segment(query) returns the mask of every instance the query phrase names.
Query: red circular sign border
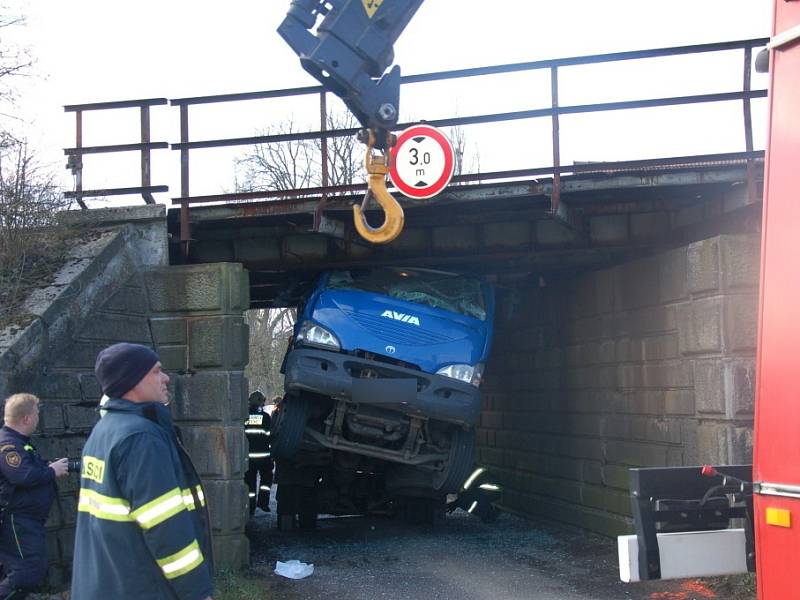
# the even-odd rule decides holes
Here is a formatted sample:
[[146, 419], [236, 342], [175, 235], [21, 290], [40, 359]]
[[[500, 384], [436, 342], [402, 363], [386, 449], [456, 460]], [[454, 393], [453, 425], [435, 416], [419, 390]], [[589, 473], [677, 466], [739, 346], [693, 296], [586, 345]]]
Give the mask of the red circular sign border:
[[[448, 139], [440, 130], [432, 126], [424, 124], [419, 124], [406, 129], [398, 136], [396, 144], [391, 149], [390, 177], [393, 185], [405, 195], [415, 200], [426, 200], [439, 194], [446, 186], [452, 177], [454, 170], [454, 152]], [[443, 149], [445, 156], [445, 168], [443, 174], [436, 182], [425, 188], [416, 188], [409, 186], [400, 180], [395, 164], [395, 158], [398, 150], [405, 141], [419, 135], [423, 135], [433, 138]], [[424, 192], [435, 188], [440, 185], [442, 187], [433, 193]], [[425, 195], [418, 195], [421, 191]]]

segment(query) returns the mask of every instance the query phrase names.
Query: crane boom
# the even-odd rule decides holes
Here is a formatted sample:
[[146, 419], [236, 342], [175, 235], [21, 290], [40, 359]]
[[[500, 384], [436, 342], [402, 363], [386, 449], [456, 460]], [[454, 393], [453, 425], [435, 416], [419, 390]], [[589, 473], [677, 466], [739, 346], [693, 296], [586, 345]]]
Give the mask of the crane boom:
[[[393, 45], [424, 0], [293, 0], [286, 16], [277, 31], [298, 55], [302, 66], [327, 89], [341, 97], [363, 127], [375, 130], [376, 148], [383, 150], [387, 136], [382, 133], [396, 125], [399, 114], [400, 67], [396, 65], [387, 72], [394, 59]], [[324, 19], [316, 26], [320, 16]]]
[[[394, 59], [393, 45], [424, 0], [293, 0], [286, 16], [277, 31], [298, 55], [302, 66], [328, 90], [339, 96], [365, 129], [358, 138], [367, 146], [365, 165], [368, 176], [368, 191], [361, 206], [353, 205], [353, 213], [356, 230], [366, 240], [375, 243], [389, 243], [401, 233], [404, 222], [403, 209], [386, 189], [386, 178], [389, 168], [390, 150], [396, 139], [390, 132], [399, 118], [400, 67], [396, 65], [387, 72]], [[363, 214], [372, 198], [376, 199], [385, 214], [384, 224], [377, 228], [370, 226]], [[373, 149], [383, 154], [374, 156]], [[324, 17], [317, 27], [317, 19]]]

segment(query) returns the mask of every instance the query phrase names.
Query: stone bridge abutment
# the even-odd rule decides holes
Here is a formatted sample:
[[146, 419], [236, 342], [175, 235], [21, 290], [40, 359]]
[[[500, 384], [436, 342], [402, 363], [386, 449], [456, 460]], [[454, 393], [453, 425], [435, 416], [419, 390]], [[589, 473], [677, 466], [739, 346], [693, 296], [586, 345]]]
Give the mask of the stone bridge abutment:
[[[248, 563], [249, 545], [243, 531], [247, 516], [247, 492], [243, 479], [248, 452], [242, 424], [246, 418], [247, 382], [242, 372], [248, 361], [248, 333], [242, 314], [249, 306], [248, 273], [236, 263], [178, 266], [167, 265], [166, 215], [162, 206], [127, 209], [95, 210], [81, 214], [79, 226], [88, 228], [50, 284], [36, 290], [26, 304], [24, 321], [0, 333], [0, 397], [27, 390], [40, 396], [43, 402], [40, 429], [34, 440], [43, 457], [79, 457], [86, 438], [99, 416], [95, 409], [102, 394], [93, 374], [94, 359], [101, 349], [120, 340], [154, 346], [171, 378], [171, 407], [177, 426], [204, 482], [212, 524], [216, 566], [237, 568]], [[47, 523], [51, 585], [60, 586], [69, 578], [77, 506], [78, 476], [73, 474], [58, 482], [60, 494]]]
[[721, 235], [658, 254], [541, 287], [538, 282], [501, 293], [493, 353], [486, 373], [484, 405], [479, 433], [481, 462], [500, 473], [507, 509], [558, 519], [611, 535], [630, 533], [629, 466], [685, 466], [701, 464], [749, 464], [752, 459], [753, 408], [760, 238], [756, 234]]

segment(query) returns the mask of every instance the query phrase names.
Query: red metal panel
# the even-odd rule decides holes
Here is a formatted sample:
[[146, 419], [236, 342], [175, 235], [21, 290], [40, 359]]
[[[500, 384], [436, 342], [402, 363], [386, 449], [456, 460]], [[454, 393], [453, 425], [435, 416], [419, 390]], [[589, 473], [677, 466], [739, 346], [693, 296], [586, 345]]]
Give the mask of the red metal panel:
[[[798, 551], [800, 547], [800, 500], [773, 496], [755, 496], [755, 502], [757, 545], [757, 583], [759, 600], [797, 600], [800, 596], [800, 584], [798, 580], [797, 565]], [[792, 522], [789, 528], [766, 524], [766, 508], [786, 509], [790, 511]]]
[[[800, 118], [800, 39], [772, 51], [770, 69], [770, 119], [765, 179], [759, 336], [754, 473], [755, 481], [800, 486], [800, 323], [800, 161]], [[758, 586], [760, 600], [781, 600], [800, 599], [800, 584], [797, 577], [797, 558], [800, 554], [800, 499], [769, 496], [755, 496]], [[800, 0], [775, 0], [773, 34], [779, 34], [800, 25]], [[766, 524], [765, 517], [767, 506], [791, 510], [792, 524], [789, 528]]]

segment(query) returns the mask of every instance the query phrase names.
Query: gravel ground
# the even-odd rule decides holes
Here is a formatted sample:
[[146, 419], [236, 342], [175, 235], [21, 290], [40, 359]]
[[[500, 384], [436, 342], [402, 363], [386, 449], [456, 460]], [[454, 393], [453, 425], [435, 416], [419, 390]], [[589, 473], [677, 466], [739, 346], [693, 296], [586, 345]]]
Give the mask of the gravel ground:
[[[733, 596], [715, 592], [714, 580], [661, 581], [626, 584], [619, 582], [615, 541], [577, 529], [548, 522], [526, 520], [504, 512], [495, 524], [485, 524], [461, 510], [449, 515], [445, 523], [436, 527], [413, 526], [387, 517], [355, 517], [321, 518], [317, 530], [285, 532], [275, 530], [274, 507], [272, 513], [257, 512], [248, 527], [251, 549], [252, 575], [264, 582], [266, 600], [286, 600], [340, 597], [355, 600], [435, 598], [445, 600], [515, 599], [568, 600], [686, 600], [712, 598], [732, 600]], [[275, 561], [292, 559], [314, 564], [315, 570], [310, 578], [296, 581], [274, 575]]]

